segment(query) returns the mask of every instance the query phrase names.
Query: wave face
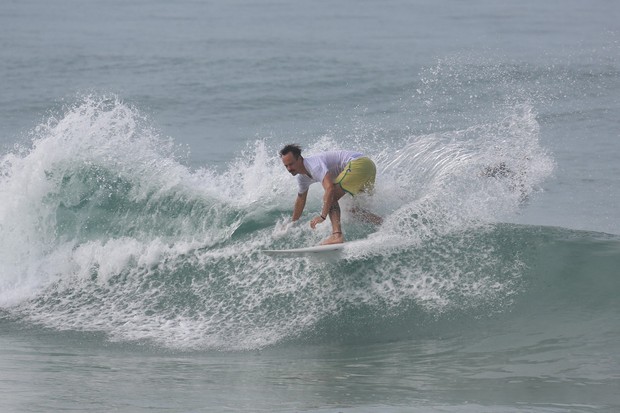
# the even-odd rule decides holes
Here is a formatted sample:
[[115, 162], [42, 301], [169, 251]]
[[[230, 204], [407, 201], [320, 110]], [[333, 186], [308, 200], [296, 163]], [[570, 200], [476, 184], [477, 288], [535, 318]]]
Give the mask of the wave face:
[[[375, 197], [355, 200], [385, 217], [385, 223], [377, 229], [356, 221], [345, 211], [354, 201], [345, 200], [344, 225], [348, 239], [363, 239], [338, 262], [321, 262], [304, 259], [273, 260], [259, 250], [317, 244], [329, 231], [326, 225], [313, 232], [305, 224], [288, 225], [296, 184], [281, 165], [277, 149], [260, 140], [251, 144], [224, 168], [191, 169], [184, 164], [184, 149], [159, 134], [138, 110], [114, 97], [86, 96], [32, 130], [32, 145], [14, 148], [0, 159], [0, 247], [0, 304], [4, 318], [60, 330], [103, 332], [110, 340], [152, 344], [168, 348], [237, 350], [252, 349], [291, 341], [374, 340], [434, 334], [446, 327], [524, 307], [541, 299], [530, 291], [533, 283], [558, 282], [567, 269], [561, 263], [569, 251], [573, 259], [593, 265], [582, 273], [610, 271], [618, 261], [620, 241], [613, 237], [554, 228], [501, 224], [520, 209], [554, 170], [553, 159], [538, 143], [539, 127], [533, 109], [527, 105], [509, 105], [497, 120], [450, 132], [410, 136], [396, 143], [372, 137], [356, 141], [377, 163], [379, 171]], [[349, 146], [326, 135], [306, 149], [306, 153]], [[318, 211], [322, 191], [312, 188], [306, 211]], [[578, 291], [566, 291], [557, 304]], [[607, 255], [598, 260], [603, 242]]]

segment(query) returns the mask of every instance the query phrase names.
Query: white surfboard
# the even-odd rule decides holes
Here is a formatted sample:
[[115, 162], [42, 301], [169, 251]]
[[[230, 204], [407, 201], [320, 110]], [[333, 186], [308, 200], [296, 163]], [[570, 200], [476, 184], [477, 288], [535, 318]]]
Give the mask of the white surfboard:
[[345, 244], [341, 243], [337, 244], [322, 245], [302, 248], [278, 250], [263, 250], [261, 251], [267, 255], [277, 257], [302, 257], [306, 256], [317, 257], [337, 255], [343, 251]]

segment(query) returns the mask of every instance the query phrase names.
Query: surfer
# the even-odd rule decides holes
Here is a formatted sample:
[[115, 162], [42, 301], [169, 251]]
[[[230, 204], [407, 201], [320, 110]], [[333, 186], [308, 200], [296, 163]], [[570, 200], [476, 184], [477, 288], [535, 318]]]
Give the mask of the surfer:
[[[313, 229], [329, 216], [332, 226], [332, 234], [320, 244], [324, 245], [344, 242], [341, 225], [341, 210], [338, 202], [347, 192], [353, 196], [361, 192], [371, 192], [374, 186], [376, 171], [376, 167], [372, 161], [361, 153], [352, 151], [329, 151], [305, 158], [301, 155], [302, 150], [300, 146], [295, 144], [288, 144], [280, 152], [281, 159], [288, 172], [297, 177], [298, 193], [294, 207], [292, 221], [298, 221], [305, 207], [309, 186], [314, 183], [320, 182], [325, 190], [321, 212], [309, 222]], [[359, 207], [354, 207], [351, 212], [364, 221], [378, 225], [382, 224], [382, 218]]]

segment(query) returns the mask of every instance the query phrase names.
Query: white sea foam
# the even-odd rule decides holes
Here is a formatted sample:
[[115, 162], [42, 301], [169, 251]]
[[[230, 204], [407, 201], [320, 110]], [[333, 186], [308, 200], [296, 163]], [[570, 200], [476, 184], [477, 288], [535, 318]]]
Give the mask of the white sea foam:
[[[485, 225], [512, 215], [551, 171], [554, 164], [538, 143], [538, 128], [532, 107], [520, 104], [498, 121], [449, 132], [409, 136], [404, 144], [390, 147], [388, 137], [383, 145], [372, 133], [367, 152], [380, 167], [375, 195], [356, 201], [384, 216], [386, 222], [377, 230], [355, 220], [347, 211], [353, 200], [343, 201], [343, 219], [348, 239], [366, 238], [347, 250], [341, 264], [324, 264], [302, 260], [277, 261], [260, 254], [260, 249], [317, 243], [330, 232], [328, 223], [310, 231], [305, 217], [296, 226], [288, 223], [296, 188], [277, 155], [277, 150], [262, 139], [248, 146], [222, 172], [207, 167], [194, 171], [180, 161], [173, 141], [159, 137], [139, 111], [117, 99], [86, 97], [34, 131], [32, 146], [3, 155], [0, 192], [5, 201], [0, 206], [2, 279], [0, 283], [0, 305], [37, 322], [60, 329], [104, 331], [113, 340], [152, 341], [169, 347], [238, 349], [259, 347], [298, 336], [327, 318], [337, 317], [344, 308], [397, 308], [414, 304], [433, 313], [509, 295], [515, 282], [497, 278], [497, 269], [518, 274], [520, 261], [495, 254], [480, 237]], [[327, 134], [306, 147], [305, 153], [348, 147], [347, 143]], [[312, 188], [307, 205], [308, 214], [320, 208], [321, 190]]]

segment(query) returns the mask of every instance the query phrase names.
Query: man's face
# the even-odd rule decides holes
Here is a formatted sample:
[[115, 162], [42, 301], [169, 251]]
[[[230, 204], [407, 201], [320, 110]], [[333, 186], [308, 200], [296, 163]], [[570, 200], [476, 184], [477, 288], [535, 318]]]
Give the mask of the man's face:
[[282, 161], [288, 172], [295, 176], [300, 172], [300, 168], [302, 164], [302, 157], [296, 158], [293, 153], [289, 152], [281, 157]]

